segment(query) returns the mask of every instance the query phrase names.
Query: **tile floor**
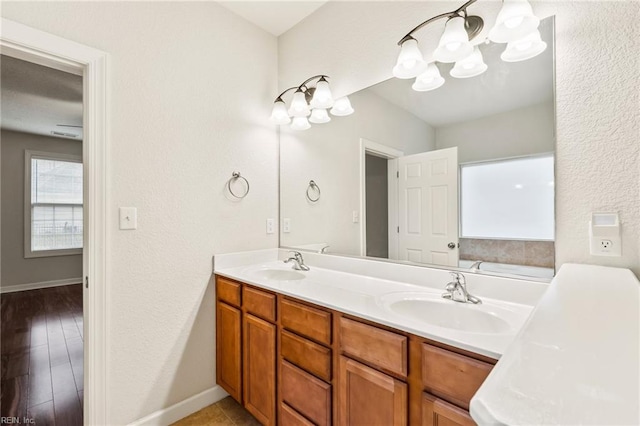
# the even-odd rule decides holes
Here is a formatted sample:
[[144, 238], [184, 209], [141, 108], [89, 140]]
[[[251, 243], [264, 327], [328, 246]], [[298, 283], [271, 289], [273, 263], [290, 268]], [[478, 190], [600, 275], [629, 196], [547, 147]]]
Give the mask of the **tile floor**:
[[231, 426], [235, 425], [240, 426], [259, 426], [260, 424], [256, 419], [231, 397], [227, 397], [222, 400], [199, 411], [173, 424], [172, 426]]

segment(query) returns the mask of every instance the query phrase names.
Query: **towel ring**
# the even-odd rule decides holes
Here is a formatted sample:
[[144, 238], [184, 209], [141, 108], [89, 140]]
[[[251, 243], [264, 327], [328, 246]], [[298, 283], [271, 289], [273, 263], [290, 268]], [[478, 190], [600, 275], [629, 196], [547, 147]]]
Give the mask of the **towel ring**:
[[[231, 178], [227, 181], [227, 186], [228, 190], [232, 196], [238, 199], [242, 199], [246, 197], [249, 192], [250, 188], [250, 185], [248, 181], [245, 177], [241, 176], [240, 172], [236, 172], [234, 171]], [[241, 195], [234, 193], [231, 187], [232, 182], [238, 180], [236, 179], [241, 179], [245, 181], [246, 185], [246, 191]]]
[[[318, 201], [319, 200], [321, 196], [321, 192], [319, 186], [312, 180], [310, 180], [309, 185], [307, 188], [306, 193], [306, 197], [309, 201], [314, 203]], [[317, 197], [313, 198], [310, 194], [310, 190], [314, 190], [317, 191]]]

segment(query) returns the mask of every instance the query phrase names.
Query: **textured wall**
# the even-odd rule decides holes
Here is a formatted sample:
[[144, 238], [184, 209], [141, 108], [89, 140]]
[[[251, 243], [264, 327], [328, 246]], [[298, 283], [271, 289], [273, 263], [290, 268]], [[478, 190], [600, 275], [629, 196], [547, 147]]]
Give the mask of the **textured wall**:
[[[277, 234], [265, 235], [265, 218], [277, 218], [277, 134], [267, 120], [276, 87], [276, 39], [213, 2], [2, 2], [2, 16], [110, 53], [110, 171], [109, 188], [111, 220], [110, 238], [112, 250], [109, 261], [110, 309], [109, 372], [110, 416], [112, 425], [123, 425], [210, 388], [215, 385], [214, 316], [213, 286], [209, 283], [213, 253], [277, 247]], [[238, 170], [251, 181], [251, 194], [240, 203], [226, 199], [223, 189], [233, 170]], [[118, 206], [138, 206], [138, 231], [117, 230]]]
[[[628, 267], [640, 275], [640, 225], [639, 110], [640, 66], [638, 48], [640, 3], [629, 1], [603, 2], [553, 2], [533, 2], [534, 12], [541, 17], [556, 15], [556, 45], [557, 211], [556, 266], [569, 262], [576, 262]], [[281, 87], [321, 72], [332, 76], [332, 86], [337, 95], [348, 94], [389, 78], [398, 53], [396, 43], [406, 32], [427, 18], [452, 9], [453, 2], [329, 2], [279, 38], [279, 81]], [[621, 258], [597, 257], [589, 255], [588, 226], [591, 211], [619, 210], [623, 226], [623, 254]], [[482, 0], [470, 7], [469, 11], [485, 17], [485, 28], [491, 28], [500, 7], [500, 2]], [[425, 52], [434, 48], [442, 30], [440, 25], [432, 25], [419, 33], [420, 44]]]
[[82, 255], [77, 255], [31, 258], [24, 258], [24, 191], [25, 169], [25, 150], [31, 150], [56, 153], [82, 155], [82, 144], [76, 141], [31, 134], [2, 130], [0, 137], [1, 153], [1, 191], [2, 245], [1, 251], [2, 255], [1, 266], [2, 275], [0, 281], [3, 289], [14, 285], [35, 283], [72, 278], [82, 279]]

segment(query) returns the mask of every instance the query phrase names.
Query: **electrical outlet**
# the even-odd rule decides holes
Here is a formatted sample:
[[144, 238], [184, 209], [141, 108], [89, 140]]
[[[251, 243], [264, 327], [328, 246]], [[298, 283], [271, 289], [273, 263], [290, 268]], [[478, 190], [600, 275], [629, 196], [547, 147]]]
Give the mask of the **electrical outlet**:
[[597, 237], [591, 236], [590, 254], [596, 256], [600, 256], [617, 257], [621, 256], [621, 239], [612, 237], [606, 238]]
[[274, 228], [275, 224], [274, 223], [274, 219], [270, 218], [266, 220], [266, 233], [269, 234], [273, 234], [274, 232]]
[[283, 227], [282, 231], [285, 233], [290, 233], [291, 223], [291, 219], [289, 218], [284, 218], [283, 221]]
[[622, 255], [622, 246], [621, 227], [619, 217], [616, 212], [604, 212], [602, 213], [592, 213], [592, 219], [589, 223], [589, 236], [590, 254], [596, 256], [618, 257]]

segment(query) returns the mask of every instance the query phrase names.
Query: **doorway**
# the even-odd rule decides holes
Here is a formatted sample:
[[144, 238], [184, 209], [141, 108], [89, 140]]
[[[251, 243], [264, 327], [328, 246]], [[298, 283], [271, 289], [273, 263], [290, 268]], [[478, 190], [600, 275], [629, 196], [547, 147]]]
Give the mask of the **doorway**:
[[[82, 411], [85, 424], [109, 424], [107, 409], [108, 387], [107, 381], [108, 331], [107, 317], [108, 297], [108, 276], [107, 264], [109, 249], [107, 218], [108, 195], [107, 190], [107, 162], [108, 142], [107, 131], [108, 115], [107, 54], [91, 47], [44, 32], [1, 17], [0, 54], [82, 76], [83, 132], [82, 166], [83, 184], [83, 230], [82, 282], [83, 315], [82, 336], [88, 343], [83, 349], [83, 400]], [[20, 405], [21, 401], [13, 400], [12, 404]]]
[[1, 268], [0, 277], [2, 331], [2, 393], [0, 406], [2, 418], [15, 418], [41, 424], [53, 418], [57, 424], [80, 425], [84, 422], [82, 410], [84, 388], [83, 251], [84, 243], [83, 196], [85, 192], [82, 161], [83, 93], [82, 76], [0, 54], [2, 114], [0, 123], [1, 181]]

